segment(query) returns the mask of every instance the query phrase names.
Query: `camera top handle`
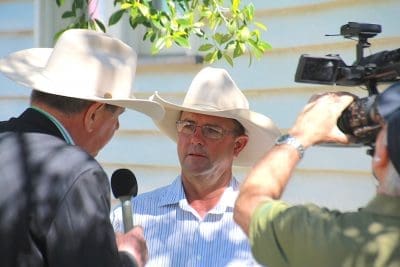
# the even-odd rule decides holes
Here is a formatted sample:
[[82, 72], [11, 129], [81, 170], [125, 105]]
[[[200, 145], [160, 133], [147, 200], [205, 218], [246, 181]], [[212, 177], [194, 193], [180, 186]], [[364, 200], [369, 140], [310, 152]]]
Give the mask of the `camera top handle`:
[[[353, 65], [359, 64], [364, 57], [364, 48], [368, 48], [371, 44], [368, 42], [368, 38], [371, 38], [375, 36], [379, 33], [381, 33], [381, 25], [377, 24], [360, 23], [354, 22], [350, 22], [341, 26], [340, 30], [340, 34], [345, 38], [351, 39], [355, 37], [359, 39], [356, 48], [356, 60]], [[377, 80], [368, 80], [366, 85], [370, 96], [371, 95], [378, 94], [377, 85]]]

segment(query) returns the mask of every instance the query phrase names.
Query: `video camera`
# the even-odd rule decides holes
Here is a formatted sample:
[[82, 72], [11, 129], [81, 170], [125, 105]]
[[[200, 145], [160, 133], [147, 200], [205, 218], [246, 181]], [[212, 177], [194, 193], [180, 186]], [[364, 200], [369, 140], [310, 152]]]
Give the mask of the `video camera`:
[[371, 47], [367, 39], [375, 36], [381, 32], [381, 25], [354, 22], [350, 22], [340, 27], [340, 35], [349, 39], [357, 38], [358, 42], [356, 48], [356, 60], [353, 64], [349, 66], [342, 60], [340, 56], [331, 54], [321, 57], [316, 57], [306, 54], [301, 55], [297, 68], [295, 76], [295, 82], [336, 85], [345, 86], [355, 86], [364, 85], [368, 91], [368, 97], [360, 98], [355, 99], [343, 112], [338, 121], [338, 126], [342, 132], [353, 136], [354, 143], [370, 146], [373, 150], [376, 136], [380, 129], [379, 121], [380, 117], [375, 104], [375, 99], [378, 94], [377, 83], [389, 83], [400, 81], [400, 48], [389, 51], [382, 51], [365, 57], [363, 56], [364, 48]]

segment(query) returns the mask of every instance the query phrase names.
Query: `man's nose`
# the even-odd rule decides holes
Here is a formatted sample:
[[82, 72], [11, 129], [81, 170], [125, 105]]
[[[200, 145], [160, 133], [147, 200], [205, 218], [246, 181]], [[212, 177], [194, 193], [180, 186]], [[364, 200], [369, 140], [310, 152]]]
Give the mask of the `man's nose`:
[[202, 127], [200, 126], [196, 126], [191, 136], [192, 142], [199, 143], [203, 143], [205, 138], [202, 132]]

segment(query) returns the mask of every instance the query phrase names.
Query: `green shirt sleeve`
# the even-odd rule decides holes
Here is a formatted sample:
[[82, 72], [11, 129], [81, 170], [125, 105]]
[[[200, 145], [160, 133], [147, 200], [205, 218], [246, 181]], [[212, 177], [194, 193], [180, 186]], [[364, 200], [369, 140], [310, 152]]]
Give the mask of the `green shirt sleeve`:
[[265, 265], [270, 264], [273, 266], [289, 266], [286, 261], [284, 253], [280, 248], [279, 240], [275, 233], [274, 225], [271, 222], [289, 207], [287, 204], [281, 201], [271, 201], [261, 204], [256, 210], [252, 217], [249, 232], [249, 237], [253, 255], [258, 262]]
[[[339, 213], [322, 208], [312, 204], [291, 206], [282, 201], [270, 201], [262, 204], [257, 208], [252, 218], [250, 229], [250, 241], [255, 258], [261, 263], [270, 267], [281, 267], [294, 266], [298, 267], [323, 266], [325, 267], [332, 266], [336, 267], [344, 265], [336, 265], [339, 261], [332, 260], [331, 255], [343, 255], [342, 251], [349, 243], [344, 239], [340, 238], [341, 231], [334, 222]], [[334, 244], [342, 244], [338, 247]], [[325, 244], [331, 242], [329, 246]]]

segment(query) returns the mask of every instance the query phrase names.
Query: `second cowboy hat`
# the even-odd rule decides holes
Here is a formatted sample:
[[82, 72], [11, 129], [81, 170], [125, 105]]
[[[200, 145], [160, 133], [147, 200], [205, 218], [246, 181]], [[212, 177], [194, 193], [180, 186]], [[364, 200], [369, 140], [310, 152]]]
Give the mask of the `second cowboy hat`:
[[185, 111], [202, 114], [235, 119], [240, 122], [245, 129], [249, 139], [247, 144], [234, 161], [234, 164], [238, 166], [251, 166], [268, 150], [274, 145], [276, 139], [280, 134], [280, 132], [271, 119], [261, 114], [250, 110], [248, 101], [244, 95], [236, 85], [226, 70], [218, 68], [206, 67], [199, 72], [194, 78], [184, 99], [182, 105], [173, 104], [161, 98], [157, 92], [149, 98], [160, 103], [165, 108], [165, 114], [162, 120], [155, 122], [159, 129], [173, 140], [177, 141], [177, 136], [176, 121], [179, 119], [181, 111]]
[[131, 91], [136, 71], [137, 56], [134, 50], [123, 42], [104, 33], [91, 30], [79, 29], [71, 29], [66, 31], [61, 35], [54, 48], [35, 48], [18, 51], [0, 60], [0, 69], [7, 77], [24, 86], [43, 92], [58, 95], [105, 103], [135, 110], [144, 113], [156, 121], [163, 116], [163, 109], [158, 103], [145, 99], [136, 99]]

